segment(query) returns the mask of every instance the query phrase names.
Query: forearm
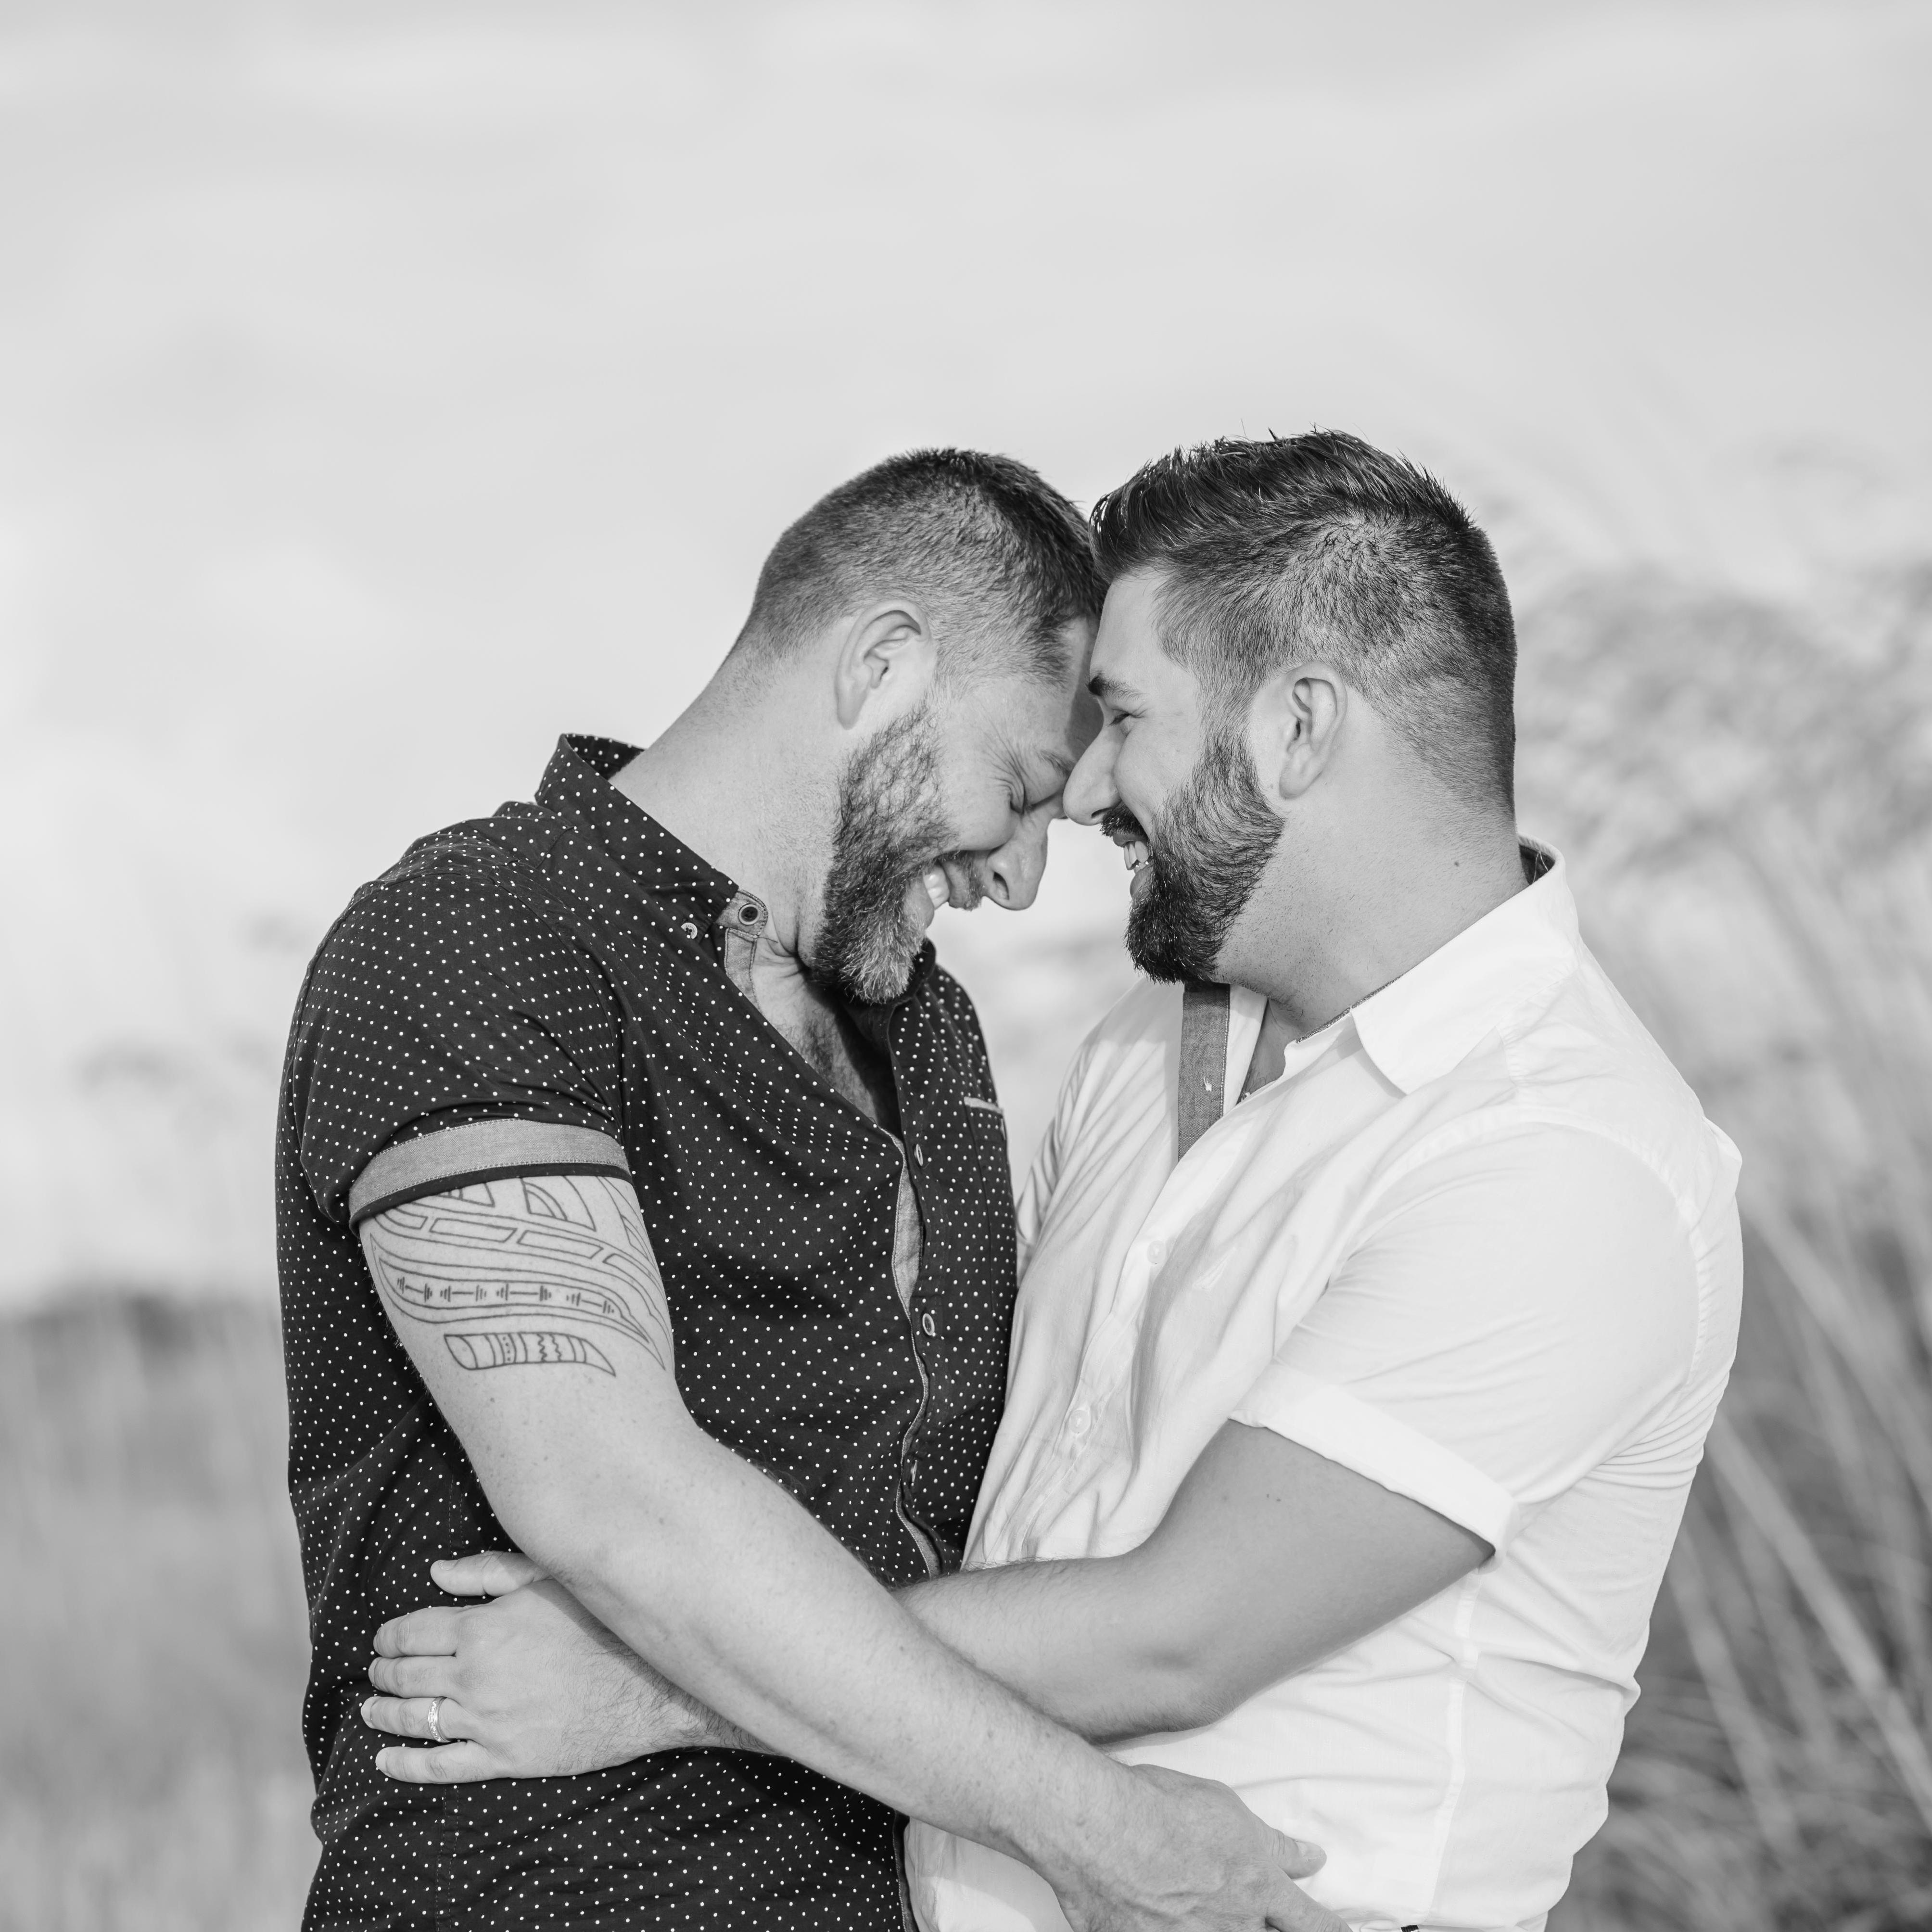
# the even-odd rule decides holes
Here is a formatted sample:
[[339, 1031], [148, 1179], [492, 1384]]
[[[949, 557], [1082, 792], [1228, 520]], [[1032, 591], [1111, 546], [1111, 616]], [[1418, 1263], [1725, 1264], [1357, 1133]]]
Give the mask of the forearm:
[[1178, 1598], [1151, 1566], [1128, 1557], [1028, 1564], [964, 1573], [916, 1585], [898, 1594], [900, 1601], [933, 1636], [1056, 1722], [1097, 1742], [1192, 1726], [1212, 1720], [1237, 1700], [1215, 1682], [1196, 1640], [1193, 1606]]
[[670, 1454], [659, 1454], [647, 1483], [602, 1472], [573, 1490], [568, 1508], [523, 1510], [507, 1497], [499, 1509], [521, 1544], [639, 1656], [736, 1726], [777, 1750], [903, 1811], [1017, 1855], [1052, 1876], [1120, 1831], [1141, 1796], [1116, 1768], [976, 1671], [930, 1634], [782, 1491], [694, 1428]]
[[1228, 1424], [1213, 1438], [1183, 1483], [1166, 1516], [1144, 1543], [1118, 1556], [1008, 1566], [923, 1583], [902, 1596], [908, 1608], [947, 1645], [1055, 1720], [1091, 1738], [1113, 1738], [1210, 1723], [1265, 1686], [1306, 1670], [1436, 1594], [1490, 1554], [1482, 1539], [1426, 1508], [1268, 1430]]

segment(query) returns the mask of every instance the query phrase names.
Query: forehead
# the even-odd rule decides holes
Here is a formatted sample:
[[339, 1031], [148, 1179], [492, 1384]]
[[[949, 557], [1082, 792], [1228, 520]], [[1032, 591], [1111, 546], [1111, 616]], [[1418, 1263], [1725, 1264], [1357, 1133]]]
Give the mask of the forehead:
[[1017, 673], [974, 679], [956, 694], [953, 706], [979, 745], [1037, 766], [1065, 766], [1077, 758], [1098, 726], [1095, 707], [1087, 689], [1096, 626], [1084, 618], [1070, 625], [1064, 634], [1066, 669], [1058, 682]]
[[1111, 694], [1124, 688], [1141, 695], [1178, 694], [1194, 686], [1193, 674], [1166, 650], [1162, 640], [1160, 601], [1162, 580], [1154, 571], [1142, 569], [1116, 578], [1108, 588], [1093, 652], [1090, 671], [1092, 688], [1099, 694]]

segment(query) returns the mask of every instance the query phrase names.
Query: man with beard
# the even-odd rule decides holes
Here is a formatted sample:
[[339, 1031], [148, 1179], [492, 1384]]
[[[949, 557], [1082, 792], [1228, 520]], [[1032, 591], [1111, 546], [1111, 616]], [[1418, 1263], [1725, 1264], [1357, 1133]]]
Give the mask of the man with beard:
[[[1582, 945], [1562, 861], [1517, 836], [1512, 798], [1514, 624], [1489, 543], [1434, 480], [1352, 438], [1324, 434], [1212, 446], [1149, 465], [1095, 512], [1108, 592], [1090, 675], [1106, 721], [1068, 783], [1069, 812], [1105, 824], [1134, 870], [1128, 944], [1150, 978], [1084, 1044], [1019, 1211], [1024, 1268], [1007, 1401], [961, 1574], [905, 1594], [926, 1627], [1034, 1705], [1133, 1762], [1225, 1779], [1270, 1822], [1319, 1838], [1330, 1856], [1309, 1892], [1357, 1926], [1534, 1930], [1564, 1889], [1572, 1855], [1598, 1826], [1655, 1592], [1733, 1351], [1741, 1282], [1734, 1154]], [[392, 1628], [381, 1648], [450, 1651], [419, 1682], [490, 1714], [472, 1750], [520, 1754], [537, 1712], [603, 1712], [603, 1744], [625, 1754], [691, 1726], [653, 1713], [650, 1682], [622, 1658], [595, 1652], [536, 1585], [469, 1616]], [[907, 1839], [911, 1895], [928, 1932], [1063, 1928], [1049, 1886], [973, 1834], [916, 1824]], [[486, 1558], [445, 1573], [451, 1588], [502, 1589], [520, 1574]], [[410, 1707], [383, 1699], [371, 1716], [416, 1734]]]
[[[1016, 1268], [1004, 1128], [971, 1006], [925, 941], [936, 907], [1033, 900], [1066, 774], [1094, 727], [1081, 683], [1101, 589], [1081, 519], [1032, 472], [1009, 460], [940, 450], [895, 459], [831, 494], [783, 536], [765, 566], [743, 633], [701, 696], [650, 749], [566, 738], [530, 804], [432, 836], [356, 898], [322, 944], [303, 988], [288, 1049], [278, 1154], [278, 1213], [296, 1502], [315, 1642], [306, 1720], [323, 1847], [308, 1928], [897, 1927], [894, 1812], [936, 1819], [1049, 1873], [1076, 1923], [1118, 1926], [1326, 1924], [1288, 1882], [1318, 1859], [1259, 1824], [1221, 1787], [1128, 1772], [994, 1684], [928, 1634], [885, 1588], [956, 1567], [1000, 1406]], [[384, 1779], [356, 1706], [376, 1625], [425, 1596], [434, 1558], [507, 1538], [555, 1574], [612, 1633], [785, 1757], [710, 1750], [579, 1777], [432, 1791]], [[426, 1735], [463, 1736], [460, 1706], [430, 1704]]]

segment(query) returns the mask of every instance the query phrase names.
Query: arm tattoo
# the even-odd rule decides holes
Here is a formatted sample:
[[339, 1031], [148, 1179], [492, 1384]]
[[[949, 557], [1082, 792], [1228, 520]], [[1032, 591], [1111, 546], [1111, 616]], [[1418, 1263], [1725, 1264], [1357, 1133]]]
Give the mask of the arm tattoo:
[[391, 1316], [439, 1327], [451, 1358], [467, 1371], [550, 1364], [579, 1366], [616, 1376], [621, 1340], [640, 1345], [662, 1369], [669, 1369], [674, 1351], [662, 1286], [632, 1190], [605, 1177], [548, 1175], [482, 1182], [389, 1209], [364, 1224], [363, 1248]]

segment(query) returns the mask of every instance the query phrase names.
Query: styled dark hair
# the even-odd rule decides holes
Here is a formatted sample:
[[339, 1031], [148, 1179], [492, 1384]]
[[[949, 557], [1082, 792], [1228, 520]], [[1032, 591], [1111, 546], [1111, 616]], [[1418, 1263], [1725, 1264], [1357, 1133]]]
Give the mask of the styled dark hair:
[[1096, 620], [1105, 594], [1088, 524], [1072, 506], [1028, 466], [1006, 457], [942, 448], [891, 457], [830, 492], [782, 534], [765, 561], [738, 647], [776, 656], [873, 595], [904, 592], [928, 605], [942, 645], [941, 665], [950, 672], [967, 664], [999, 664], [1054, 683], [1066, 674], [1064, 632], [1077, 619]]
[[1158, 573], [1157, 607], [1164, 648], [1202, 680], [1222, 728], [1233, 728], [1270, 673], [1297, 659], [1332, 664], [1460, 797], [1514, 810], [1515, 634], [1509, 598], [1492, 544], [1448, 491], [1423, 470], [1346, 434], [1318, 430], [1292, 437], [1217, 441], [1155, 459], [1096, 505], [1092, 519], [1102, 567], [1108, 579], [1143, 568]]

